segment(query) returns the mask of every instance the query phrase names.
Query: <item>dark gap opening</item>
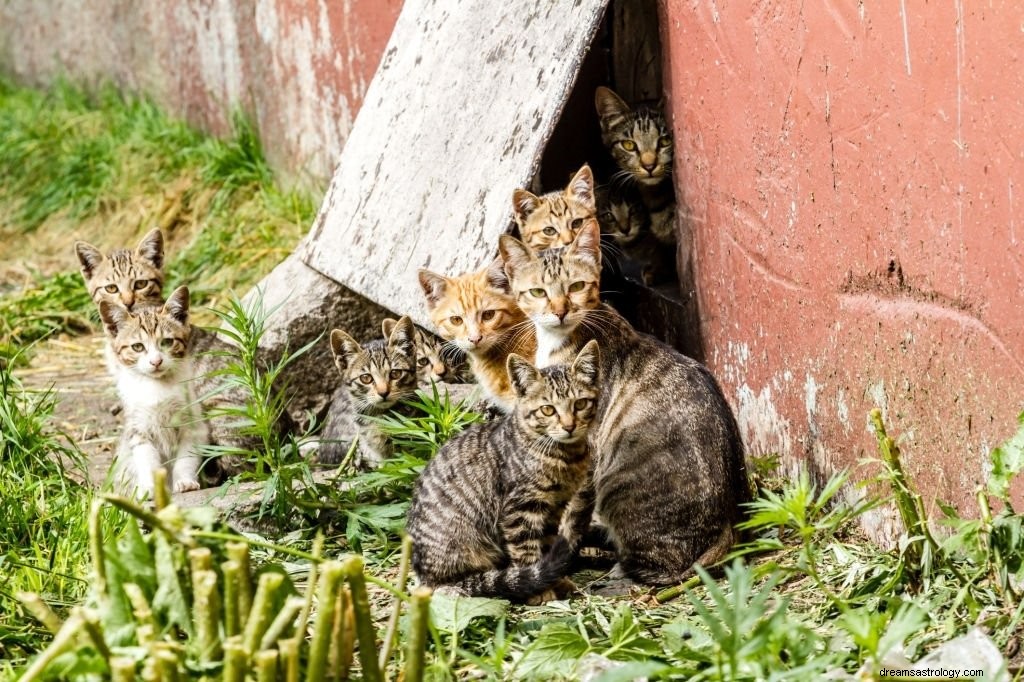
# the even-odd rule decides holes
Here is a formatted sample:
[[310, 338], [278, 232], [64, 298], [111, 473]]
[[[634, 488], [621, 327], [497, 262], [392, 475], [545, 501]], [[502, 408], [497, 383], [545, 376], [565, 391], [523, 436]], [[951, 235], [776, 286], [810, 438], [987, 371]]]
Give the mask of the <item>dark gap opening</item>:
[[[599, 188], [614, 188], [617, 194], [633, 197], [630, 206], [650, 218], [645, 202], [636, 200], [635, 183], [610, 183], [619, 167], [602, 141], [601, 127], [595, 105], [595, 90], [600, 86], [609, 87], [631, 107], [644, 106], [663, 109], [662, 57], [657, 0], [612, 0], [589, 52], [583, 62], [574, 87], [544, 153], [533, 190], [545, 192], [563, 188], [584, 162], [590, 164]], [[678, 208], [672, 214], [678, 244], [662, 243], [649, 238], [624, 247], [614, 242], [607, 199], [599, 202], [598, 211], [609, 217], [602, 222], [606, 266], [602, 274], [602, 298], [612, 305], [640, 331], [650, 334], [689, 356], [703, 362], [704, 356], [692, 273], [687, 226], [680, 221]], [[663, 181], [672, 187], [671, 175]]]

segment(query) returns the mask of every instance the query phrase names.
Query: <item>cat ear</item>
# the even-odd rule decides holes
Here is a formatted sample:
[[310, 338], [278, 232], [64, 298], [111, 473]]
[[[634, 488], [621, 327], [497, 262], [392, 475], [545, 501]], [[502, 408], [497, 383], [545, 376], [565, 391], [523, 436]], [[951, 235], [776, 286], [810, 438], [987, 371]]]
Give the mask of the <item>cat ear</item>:
[[75, 250], [80, 263], [82, 275], [86, 281], [91, 279], [97, 266], [101, 263], [104, 257], [100, 251], [86, 242], [78, 240], [75, 244]]
[[147, 233], [137, 247], [136, 254], [140, 257], [148, 261], [158, 269], [162, 268], [163, 262], [163, 236], [160, 228], [155, 228]]
[[572, 198], [588, 207], [592, 211], [596, 211], [596, 206], [594, 176], [588, 164], [584, 164], [574, 176], [566, 188], [565, 193], [567, 197]]
[[495, 259], [487, 266], [486, 275], [489, 286], [505, 293], [510, 293], [511, 289], [507, 274], [504, 268], [504, 261], [500, 257]]
[[433, 309], [440, 301], [444, 297], [449, 281], [446, 277], [434, 273], [425, 269], [419, 269], [418, 274], [419, 282], [426, 298], [429, 309]]
[[531, 387], [541, 380], [540, 372], [528, 361], [524, 358], [514, 353], [510, 353], [507, 358], [506, 363], [506, 370], [511, 383], [518, 397], [523, 397], [528, 393]]
[[336, 365], [341, 373], [346, 370], [352, 358], [363, 352], [360, 346], [352, 337], [342, 330], [335, 329], [331, 331], [330, 340], [331, 348]]
[[509, 235], [502, 235], [499, 239], [499, 252], [504, 265], [505, 272], [511, 278], [515, 270], [525, 266], [535, 259], [535, 255], [531, 249], [520, 241]]
[[608, 130], [622, 123], [631, 112], [629, 107], [617, 94], [607, 87], [599, 86], [595, 92], [595, 106], [600, 119], [602, 130]]
[[591, 386], [595, 386], [598, 383], [600, 363], [600, 353], [597, 340], [592, 338], [583, 348], [578, 354], [572, 364], [571, 370], [577, 379]]
[[127, 319], [129, 314], [127, 310], [121, 306], [105, 300], [99, 302], [99, 310], [100, 316], [109, 335], [112, 338], [116, 337], [120, 328]]
[[596, 221], [588, 221], [567, 249], [566, 254], [592, 261], [595, 266], [600, 266], [601, 262], [600, 235], [599, 227]]
[[415, 327], [408, 316], [404, 316], [395, 323], [391, 333], [387, 337], [389, 348], [414, 359], [415, 353]]
[[390, 318], [385, 318], [382, 320], [381, 327], [384, 339], [390, 338], [392, 332], [397, 324], [397, 320]]
[[163, 307], [164, 312], [168, 314], [174, 319], [183, 324], [187, 323], [189, 314], [189, 291], [187, 286], [180, 286], [171, 293]]
[[535, 195], [524, 189], [516, 189], [513, 194], [513, 205], [516, 221], [521, 225], [540, 204], [540, 199]]

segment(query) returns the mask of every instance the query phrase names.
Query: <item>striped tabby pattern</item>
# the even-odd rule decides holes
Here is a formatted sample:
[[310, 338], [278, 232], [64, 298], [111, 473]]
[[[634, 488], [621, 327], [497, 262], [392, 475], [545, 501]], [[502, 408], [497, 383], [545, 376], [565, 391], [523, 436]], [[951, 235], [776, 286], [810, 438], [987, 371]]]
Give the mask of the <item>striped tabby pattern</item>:
[[568, 245], [588, 222], [596, 220], [595, 184], [593, 174], [589, 166], [585, 164], [574, 176], [564, 190], [547, 193], [539, 197], [524, 189], [517, 189], [513, 194], [514, 217], [522, 240], [536, 250]]
[[162, 232], [157, 228], [147, 233], [134, 251], [127, 249], [117, 249], [105, 256], [95, 247], [83, 241], [76, 242], [75, 250], [79, 260], [82, 274], [91, 297], [97, 306], [104, 301], [121, 306], [130, 311], [136, 306], [161, 306], [164, 302], [162, 296], [163, 277], [162, 268], [164, 256]]
[[[420, 386], [428, 387], [433, 383], [441, 382], [448, 383], [473, 383], [473, 378], [463, 353], [456, 347], [447, 345], [432, 334], [417, 327], [415, 331], [415, 344], [417, 360], [417, 379]], [[382, 330], [385, 338], [389, 338], [397, 321], [391, 318], [385, 318], [382, 322]]]
[[651, 286], [671, 281], [675, 273], [675, 250], [659, 241], [650, 230], [650, 217], [637, 189], [628, 185], [618, 187], [609, 185], [597, 189], [598, 216], [604, 247], [605, 263], [614, 265], [612, 270]]
[[[679, 582], [689, 574], [694, 563], [709, 564], [723, 557], [734, 541], [733, 526], [740, 518], [740, 504], [748, 498], [742, 443], [733, 414], [713, 376], [704, 366], [648, 336], [638, 333], [617, 313], [588, 292], [597, 285], [601, 258], [598, 230], [587, 228], [570, 247], [537, 254], [510, 236], [501, 237], [500, 249], [512, 287], [523, 310], [537, 326], [538, 356], [559, 363], [596, 338], [601, 346], [601, 399], [590, 439], [595, 452], [592, 478], [573, 502], [573, 515], [564, 523], [563, 532], [575, 545], [589, 526], [593, 509], [606, 525], [608, 535], [617, 550], [621, 572], [638, 582], [659, 585]], [[567, 294], [582, 281], [576, 297]]]
[[509, 355], [506, 368], [517, 399], [512, 413], [467, 430], [444, 445], [418, 479], [406, 525], [413, 542], [413, 566], [422, 584], [429, 586], [450, 586], [464, 594], [501, 597], [522, 601], [544, 593], [563, 577], [569, 557], [565, 547], [556, 542], [557, 529], [566, 505], [586, 479], [590, 459], [586, 436], [597, 409], [600, 356], [596, 343], [589, 344], [568, 364], [539, 370], [519, 355]]

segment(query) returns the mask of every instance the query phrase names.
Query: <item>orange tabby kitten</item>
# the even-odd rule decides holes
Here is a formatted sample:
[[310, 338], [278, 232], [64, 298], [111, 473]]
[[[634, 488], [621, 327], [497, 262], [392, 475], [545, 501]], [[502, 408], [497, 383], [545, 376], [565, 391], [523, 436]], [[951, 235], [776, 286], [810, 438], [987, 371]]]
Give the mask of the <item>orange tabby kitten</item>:
[[506, 357], [512, 352], [533, 359], [536, 343], [532, 326], [517, 306], [511, 294], [502, 261], [498, 259], [479, 271], [449, 278], [423, 269], [419, 270], [419, 280], [424, 292], [432, 320], [440, 336], [466, 353], [473, 373], [489, 399], [499, 409], [507, 413], [515, 402], [515, 393], [510, 385], [506, 369]]
[[539, 197], [524, 189], [517, 189], [513, 194], [514, 217], [523, 242], [536, 251], [569, 245], [584, 226], [597, 221], [594, 175], [588, 165], [583, 165], [564, 189], [544, 194]]

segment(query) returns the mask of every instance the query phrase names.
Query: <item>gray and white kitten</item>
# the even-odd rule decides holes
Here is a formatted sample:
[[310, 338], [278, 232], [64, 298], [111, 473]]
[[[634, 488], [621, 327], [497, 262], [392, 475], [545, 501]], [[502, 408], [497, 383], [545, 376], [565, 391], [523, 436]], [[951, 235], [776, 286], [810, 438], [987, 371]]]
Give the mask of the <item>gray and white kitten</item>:
[[588, 528], [593, 509], [604, 523], [618, 555], [618, 572], [640, 583], [659, 585], [677, 583], [689, 575], [695, 562], [706, 566], [722, 558], [734, 542], [734, 524], [741, 519], [740, 506], [748, 497], [743, 448], [735, 418], [717, 382], [706, 367], [649, 336], [636, 332], [618, 313], [598, 300], [601, 266], [600, 236], [596, 228], [585, 228], [569, 247], [536, 253], [511, 236], [501, 236], [499, 248], [517, 303], [536, 326], [538, 360], [559, 364], [596, 339], [601, 345], [601, 399], [590, 439], [595, 452], [592, 477], [574, 500], [561, 532], [576, 545]]
[[[416, 327], [415, 342], [417, 361], [417, 378], [419, 385], [427, 387], [436, 382], [452, 383], [473, 383], [473, 377], [464, 353], [453, 345], [447, 344], [428, 332]], [[382, 331], [385, 338], [389, 338], [398, 320], [386, 317], [382, 322]]]
[[208, 433], [190, 388], [194, 370], [189, 352], [192, 329], [189, 323], [189, 293], [187, 287], [178, 287], [161, 307], [151, 306], [132, 311], [106, 300], [100, 302], [99, 311], [110, 337], [117, 389], [122, 403], [124, 424], [115, 460], [116, 476], [124, 486], [145, 498], [153, 495], [153, 472], [165, 466], [170, 474], [170, 486], [174, 492], [183, 492], [198, 489], [199, 448], [208, 442]]
[[399, 402], [415, 395], [417, 384], [417, 361], [415, 341], [416, 330], [409, 317], [403, 317], [394, 324], [387, 338], [374, 340], [362, 345], [343, 330], [336, 329], [331, 332], [330, 343], [336, 366], [342, 377], [342, 386], [336, 391], [326, 417], [319, 460], [326, 463], [339, 463], [347, 446], [341, 440], [350, 435], [350, 413], [355, 412], [355, 424], [358, 434], [358, 454], [356, 464], [363, 467], [377, 467], [393, 453], [392, 441], [367, 417], [380, 415], [397, 406]]
[[673, 137], [662, 113], [658, 109], [642, 106], [632, 108], [608, 87], [597, 87], [595, 94], [595, 105], [599, 116], [603, 142], [620, 169], [613, 179], [634, 185], [650, 217], [650, 230], [659, 241], [668, 244], [675, 244], [675, 198], [671, 178], [673, 158]]
[[433, 587], [445, 586], [460, 594], [506, 598], [518, 601], [541, 601], [551, 597], [550, 591], [564, 576], [569, 558], [566, 545], [557, 542], [557, 530], [567, 504], [586, 479], [590, 460], [587, 436], [598, 404], [600, 355], [596, 341], [585, 346], [569, 364], [539, 369], [517, 354], [509, 354], [506, 369], [517, 398], [512, 413], [469, 429], [446, 443], [432, 459], [417, 482], [408, 516], [407, 529], [413, 540], [412, 565], [422, 585]]

